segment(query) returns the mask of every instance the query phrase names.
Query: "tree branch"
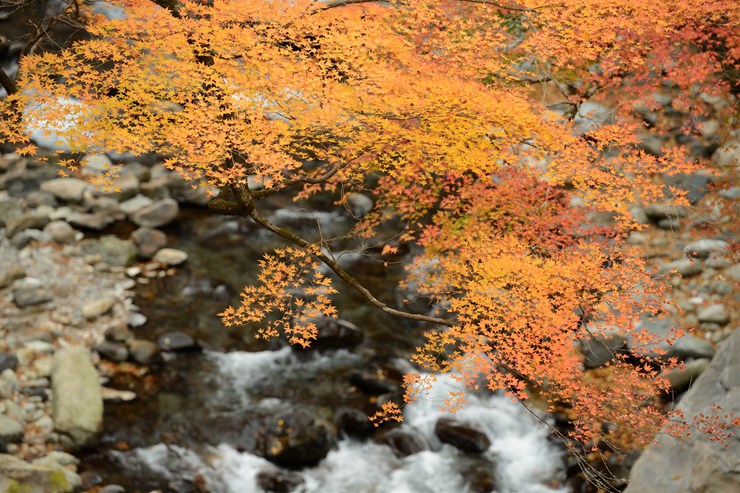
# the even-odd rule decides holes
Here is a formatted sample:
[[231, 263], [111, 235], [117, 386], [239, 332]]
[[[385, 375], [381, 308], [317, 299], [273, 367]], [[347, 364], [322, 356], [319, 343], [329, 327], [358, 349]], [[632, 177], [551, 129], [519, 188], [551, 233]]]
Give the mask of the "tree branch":
[[[378, 299], [355, 278], [339, 265], [338, 262], [321, 251], [312, 254], [325, 264], [342, 279], [362, 295], [366, 300], [386, 313], [397, 317], [452, 327], [454, 323], [450, 320], [402, 311], [390, 307]], [[258, 213], [255, 207], [254, 198], [247, 186], [231, 186], [232, 191], [237, 202], [242, 209], [244, 214], [250, 217], [262, 227], [295, 244], [304, 248], [311, 246], [310, 242], [300, 236], [273, 223]]]
[[[503, 4], [497, 1], [489, 0], [460, 0], [461, 2], [468, 3], [475, 3], [489, 5], [505, 10], [508, 10], [518, 12], [527, 12], [536, 13], [538, 10], [547, 6], [542, 6], [535, 9]], [[323, 6], [318, 6], [314, 12], [319, 12], [331, 9], [350, 5], [368, 3], [380, 3], [388, 0], [336, 0], [325, 3]]]
[[14, 81], [10, 78], [2, 68], [0, 68], [0, 84], [6, 91], [8, 95], [14, 94], [18, 92], [18, 88]]

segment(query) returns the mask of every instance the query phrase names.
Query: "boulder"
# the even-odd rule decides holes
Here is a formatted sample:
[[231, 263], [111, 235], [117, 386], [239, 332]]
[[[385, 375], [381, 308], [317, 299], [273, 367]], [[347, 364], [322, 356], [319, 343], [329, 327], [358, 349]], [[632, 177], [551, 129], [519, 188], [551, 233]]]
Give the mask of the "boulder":
[[315, 466], [328, 454], [335, 442], [334, 430], [328, 425], [316, 419], [306, 411], [297, 410], [279, 414], [273, 418], [271, 422], [257, 432], [255, 444], [255, 452], [270, 461], [281, 466], [289, 468], [299, 468]]
[[61, 220], [56, 220], [47, 224], [44, 228], [44, 232], [55, 242], [61, 244], [69, 244], [75, 242], [77, 231], [66, 222]]
[[177, 201], [168, 198], [156, 202], [139, 210], [133, 214], [131, 218], [133, 222], [140, 226], [144, 227], [157, 228], [169, 224], [177, 218], [179, 213], [179, 207]]
[[51, 300], [52, 296], [43, 282], [36, 278], [27, 277], [13, 282], [12, 287], [13, 298], [16, 305], [20, 308], [44, 303]]
[[695, 241], [687, 245], [684, 249], [685, 254], [690, 257], [705, 259], [715, 252], [722, 252], [729, 249], [729, 244], [723, 240], [711, 239], [700, 239], [702, 240]]
[[376, 429], [366, 413], [358, 409], [352, 408], [340, 408], [335, 412], [334, 419], [335, 426], [340, 433], [347, 436], [361, 438], [370, 436]]
[[102, 197], [112, 198], [119, 202], [125, 201], [137, 195], [140, 182], [136, 175], [131, 173], [124, 174], [120, 174], [120, 176], [112, 181], [113, 188], [109, 190], [96, 190], [95, 195]]
[[435, 434], [440, 441], [451, 445], [465, 452], [479, 454], [484, 452], [490, 447], [491, 443], [486, 434], [476, 428], [472, 425], [448, 418], [442, 418], [437, 421], [435, 428]]
[[91, 356], [88, 349], [78, 346], [70, 346], [60, 350], [55, 353], [52, 370], [52, 409], [55, 426], [58, 432], [71, 440], [69, 444], [72, 448], [90, 446], [95, 444], [102, 429], [103, 419], [103, 403], [98, 374], [91, 362]]
[[700, 309], [697, 313], [698, 321], [705, 323], [716, 323], [720, 325], [724, 325], [728, 323], [730, 319], [730, 317], [724, 304], [713, 304]]
[[119, 204], [119, 209], [129, 216], [133, 215], [140, 210], [152, 204], [153, 200], [145, 196], [141, 195], [137, 195]]
[[586, 368], [591, 369], [600, 367], [611, 361], [618, 353], [623, 352], [626, 348], [626, 337], [621, 334], [615, 333], [611, 335], [603, 335], [594, 333], [591, 337], [581, 340], [581, 352], [584, 357], [584, 364]]
[[416, 434], [400, 430], [392, 430], [381, 434], [376, 437], [375, 442], [389, 446], [395, 456], [401, 458], [431, 449], [429, 445], [422, 435]]
[[[694, 431], [684, 442], [667, 435], [658, 435], [656, 446], [649, 446], [637, 461], [631, 472], [628, 486], [624, 493], [667, 493], [728, 492], [740, 491], [740, 440], [730, 439], [725, 446], [712, 440], [702, 433]], [[699, 415], [720, 416], [733, 412], [740, 416], [740, 331], [734, 331], [720, 347], [710, 365], [693, 384], [679, 403], [678, 408], [690, 419]], [[737, 437], [740, 427], [729, 428]], [[721, 411], [714, 410], [713, 405], [720, 405]]]

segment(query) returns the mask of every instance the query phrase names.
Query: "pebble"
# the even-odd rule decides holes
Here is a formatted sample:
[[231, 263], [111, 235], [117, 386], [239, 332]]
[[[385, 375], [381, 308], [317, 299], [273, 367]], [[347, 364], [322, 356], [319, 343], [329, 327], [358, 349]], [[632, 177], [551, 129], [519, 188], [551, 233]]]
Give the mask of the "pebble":
[[153, 261], [169, 266], [175, 266], [180, 265], [186, 261], [187, 261], [188, 257], [187, 253], [183, 251], [172, 248], [163, 248], [156, 252], [156, 253], [152, 259]]
[[14, 302], [20, 309], [28, 306], [40, 304], [50, 301], [52, 297], [44, 283], [38, 278], [27, 277], [13, 282], [12, 286], [12, 290]]
[[55, 242], [61, 244], [72, 244], [76, 239], [77, 231], [66, 222], [61, 220], [55, 220], [46, 225], [43, 231]]
[[24, 430], [20, 423], [4, 415], [0, 415], [0, 442], [11, 443], [17, 443], [21, 441], [24, 435]]
[[117, 301], [116, 297], [111, 295], [107, 295], [92, 301], [84, 304], [81, 310], [84, 317], [89, 320], [95, 319], [109, 312], [116, 303]]

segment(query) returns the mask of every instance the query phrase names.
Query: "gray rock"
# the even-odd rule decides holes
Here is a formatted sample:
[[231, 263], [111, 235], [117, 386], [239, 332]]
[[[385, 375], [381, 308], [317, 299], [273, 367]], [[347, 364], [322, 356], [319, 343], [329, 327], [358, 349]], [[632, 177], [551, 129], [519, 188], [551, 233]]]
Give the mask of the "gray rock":
[[37, 459], [32, 462], [35, 464], [41, 464], [52, 465], [57, 464], [61, 466], [76, 465], [81, 461], [74, 456], [68, 453], [61, 451], [52, 451], [45, 456], [41, 458]]
[[139, 162], [128, 162], [120, 169], [119, 173], [121, 176], [128, 175], [134, 175], [140, 182], [144, 182], [148, 181], [151, 177], [151, 169], [147, 166]]
[[[680, 175], [667, 176], [665, 179], [666, 185], [674, 186], [685, 192], [689, 203], [693, 205], [699, 202], [709, 191], [708, 185], [711, 181], [711, 177], [701, 174], [678, 174]], [[666, 190], [666, 195], [671, 195], [670, 190]]]
[[23, 212], [23, 208], [18, 201], [12, 200], [5, 200], [0, 202], [0, 227], [5, 226], [9, 221], [18, 217], [22, 216]]
[[725, 270], [724, 273], [731, 280], [740, 282], [740, 263], [737, 263]]
[[15, 304], [20, 308], [44, 303], [52, 299], [51, 293], [47, 289], [46, 285], [40, 280], [35, 278], [27, 277], [13, 282], [11, 287]]
[[126, 218], [126, 214], [119, 209], [119, 203], [115, 198], [107, 197], [98, 197], [90, 200], [88, 203], [89, 207], [93, 213], [100, 213], [108, 216], [115, 220], [123, 220]]
[[111, 484], [113, 485], [108, 485], [99, 490], [98, 493], [126, 493], [126, 492], [125, 488], [121, 486], [116, 484]]
[[147, 317], [140, 313], [132, 311], [129, 311], [126, 315], [126, 322], [129, 327], [139, 327], [144, 325], [147, 321]]
[[689, 259], [682, 259], [663, 264], [658, 269], [658, 275], [662, 276], [670, 274], [674, 272], [684, 277], [691, 277], [702, 273], [703, 271], [702, 267], [696, 262]]
[[95, 350], [102, 356], [110, 360], [118, 362], [122, 362], [127, 360], [129, 355], [129, 351], [125, 343], [104, 340], [102, 342], [95, 346]]
[[715, 352], [713, 346], [707, 341], [690, 334], [685, 335], [685, 336], [678, 338], [670, 348], [669, 350], [669, 354], [677, 357], [682, 360], [705, 358], [710, 359], [713, 357]]
[[84, 192], [92, 187], [90, 183], [86, 181], [74, 178], [57, 178], [48, 181], [41, 184], [40, 189], [43, 191], [49, 192], [59, 199], [68, 202], [81, 202], [83, 198]]
[[106, 340], [117, 342], [124, 342], [134, 338], [134, 334], [125, 324], [121, 323], [116, 323], [108, 328], [105, 332], [105, 336]]
[[683, 369], [673, 369], [667, 372], [665, 375], [670, 382], [671, 388], [674, 391], [683, 391], [690, 387], [706, 369], [710, 365], [710, 360], [705, 358], [693, 360], [685, 364]]
[[141, 193], [146, 196], [154, 200], [162, 200], [171, 198], [169, 187], [172, 181], [169, 176], [165, 175], [153, 176], [149, 181], [141, 184]]
[[26, 277], [26, 272], [22, 265], [15, 263], [10, 265], [8, 269], [0, 272], [0, 289], [4, 288], [10, 285], [15, 281], [22, 278]]
[[729, 248], [729, 244], [723, 240], [709, 239], [704, 239], [695, 241], [687, 245], [684, 249], [685, 254], [690, 257], [704, 259], [714, 252], [721, 252], [725, 251]]
[[98, 374], [91, 362], [90, 352], [86, 348], [78, 346], [70, 346], [60, 350], [55, 354], [52, 372], [52, 389], [53, 393], [52, 404], [53, 418], [57, 431], [70, 439], [72, 447], [81, 447], [94, 445], [97, 441], [102, 428], [103, 420], [103, 403]]
[[30, 493], [71, 493], [77, 487], [76, 482], [81, 486], [81, 481], [77, 482], [74, 477], [79, 481], [79, 476], [72, 472], [66, 470], [59, 465], [31, 464], [11, 455], [0, 454], [0, 491], [11, 493], [15, 492]]
[[130, 199], [138, 194], [140, 183], [136, 175], [131, 173], [124, 174], [120, 174], [120, 176], [112, 181], [112, 189], [108, 190], [99, 190], [94, 193], [100, 197], [112, 198], [119, 202], [121, 202]]
[[13, 247], [19, 250], [23, 249], [32, 242], [43, 243], [49, 243], [51, 240], [44, 232], [37, 229], [26, 229], [17, 233], [11, 238], [10, 242]]
[[199, 350], [200, 346], [194, 338], [188, 334], [183, 332], [175, 331], [173, 332], [168, 332], [161, 335], [157, 340], [158, 346], [164, 351], [170, 351], [174, 352]]
[[[430, 446], [424, 437], [420, 435], [395, 429], [380, 434], [374, 438], [374, 441], [388, 446], [396, 457], [401, 458], [425, 451], [430, 450]], [[366, 414], [365, 421], [368, 421]]]
[[728, 199], [735, 200], [740, 199], [740, 186], [734, 186], [727, 189], [723, 189], [718, 193], [723, 197]]
[[21, 441], [24, 435], [24, 428], [16, 421], [3, 415], [0, 415], [0, 442], [11, 443], [17, 443]]
[[81, 310], [84, 317], [89, 320], [95, 319], [109, 312], [115, 304], [117, 300], [113, 295], [106, 295], [105, 296], [84, 304]]
[[346, 198], [347, 205], [353, 217], [360, 219], [367, 215], [374, 208], [374, 203], [372, 199], [365, 195], [360, 193], [349, 193]]
[[29, 229], [43, 229], [50, 221], [49, 214], [32, 212], [9, 220], [6, 226], [6, 235], [10, 237], [21, 231]]
[[52, 193], [40, 190], [36, 190], [31, 192], [27, 195], [25, 199], [28, 206], [32, 208], [36, 208], [42, 206], [57, 207], [57, 201], [55, 197]]
[[162, 248], [156, 252], [152, 259], [153, 261], [169, 266], [176, 266], [182, 264], [189, 258], [186, 252], [172, 248]]
[[95, 213], [71, 213], [66, 219], [70, 224], [76, 227], [100, 231], [105, 229], [111, 225], [114, 221], [113, 217], [101, 212], [97, 212]]
[[148, 259], [153, 257], [156, 252], [167, 244], [167, 236], [162, 232], [152, 228], [142, 227], [132, 233], [131, 238], [138, 248], [139, 254], [142, 258]]
[[44, 231], [54, 242], [61, 244], [71, 244], [76, 240], [77, 231], [64, 221], [57, 220], [51, 222], [45, 226]]
[[113, 164], [109, 157], [103, 154], [91, 154], [85, 156], [81, 162], [82, 173], [93, 176], [99, 176], [112, 168]]
[[[705, 435], [695, 431], [684, 442], [666, 435], [658, 435], [657, 446], [649, 446], [632, 468], [629, 484], [624, 493], [719, 493], [740, 491], [740, 440], [730, 438], [726, 447], [711, 440]], [[734, 331], [722, 345], [709, 366], [686, 393], [677, 407], [690, 419], [701, 414], [712, 416], [734, 413], [740, 416], [740, 331]], [[737, 436], [740, 429], [735, 427], [730, 429]], [[721, 411], [713, 410], [713, 405], [720, 405]]]
[[140, 210], [152, 204], [153, 204], [153, 200], [143, 195], [136, 195], [136, 196], [125, 201], [119, 204], [119, 209], [123, 212], [129, 216], [133, 215]]
[[626, 344], [627, 340], [622, 334], [614, 334], [610, 336], [595, 335], [593, 338], [581, 340], [581, 352], [584, 357], [584, 364], [586, 368], [591, 369], [600, 367], [611, 361], [618, 354], [626, 349]]
[[724, 304], [713, 304], [701, 309], [697, 312], [697, 316], [700, 322], [705, 323], [716, 323], [720, 325], [724, 325], [728, 323], [730, 319], [729, 314]]
[[740, 162], [740, 142], [736, 140], [732, 140], [723, 145], [714, 152], [712, 159], [715, 163], [722, 167], [728, 167], [737, 166]]
[[658, 228], [669, 231], [677, 231], [681, 226], [680, 220], [677, 218], [665, 218], [659, 220], [657, 224]]
[[154, 362], [159, 357], [160, 351], [159, 346], [154, 342], [146, 340], [132, 339], [127, 342], [132, 360], [143, 365], [148, 365]]
[[131, 218], [133, 222], [140, 226], [154, 228], [160, 227], [168, 224], [175, 220], [179, 213], [179, 207], [177, 202], [173, 199], [165, 199], [154, 203], [149, 206], [143, 208], [133, 214]]

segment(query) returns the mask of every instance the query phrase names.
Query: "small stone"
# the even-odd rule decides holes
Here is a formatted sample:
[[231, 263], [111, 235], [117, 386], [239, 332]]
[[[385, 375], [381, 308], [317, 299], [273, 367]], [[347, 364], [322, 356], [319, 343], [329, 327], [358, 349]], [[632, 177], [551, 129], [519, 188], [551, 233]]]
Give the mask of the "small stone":
[[102, 387], [101, 392], [102, 397], [104, 401], [128, 402], [137, 398], [136, 393], [129, 391], [123, 390], [113, 389], [106, 387]]
[[188, 256], [186, 252], [172, 248], [163, 248], [158, 250], [152, 259], [153, 261], [169, 266], [175, 266], [179, 265], [183, 263], [187, 260]]
[[13, 282], [12, 287], [13, 298], [16, 305], [20, 308], [44, 303], [49, 301], [53, 298], [46, 288], [46, 285], [40, 280], [35, 278], [27, 277]]
[[157, 343], [163, 351], [191, 351], [200, 349], [200, 347], [196, 341], [189, 335], [183, 332], [169, 332], [162, 335], [158, 338]]
[[146, 259], [152, 258], [158, 250], [166, 246], [167, 242], [167, 236], [162, 232], [152, 228], [142, 227], [132, 233], [131, 238], [138, 248], [139, 256]]
[[125, 324], [121, 323], [117, 323], [107, 328], [104, 334], [106, 340], [117, 342], [125, 342], [129, 340], [134, 338], [134, 334]]
[[132, 360], [142, 365], [149, 365], [156, 361], [160, 353], [160, 347], [154, 342], [146, 340], [132, 339], [127, 342], [128, 347], [131, 355]]
[[705, 259], [712, 253], [725, 251], [729, 248], [729, 244], [725, 241], [713, 239], [702, 239], [688, 244], [684, 249], [685, 254], [690, 257]]
[[61, 244], [72, 244], [76, 239], [77, 231], [68, 224], [67, 222], [59, 220], [55, 220], [45, 226], [44, 231], [54, 242]]
[[125, 201], [137, 195], [140, 183], [136, 175], [131, 173], [121, 174], [121, 175], [112, 181], [112, 189], [106, 191], [104, 190], [96, 191], [96, 196], [111, 198], [119, 202]]
[[82, 159], [81, 164], [82, 172], [87, 175], [92, 176], [102, 176], [106, 171], [110, 170], [113, 164], [109, 157], [104, 154], [89, 154]]
[[[126, 322], [129, 327], [140, 327], [147, 323], [147, 317], [140, 313], [131, 311], [126, 314]], [[142, 284], [146, 284], [146, 282], [141, 282], [142, 281], [148, 281], [148, 279], [140, 279], [136, 282], [139, 282]]]
[[125, 488], [119, 485], [113, 484], [112, 485], [108, 485], [98, 490], [98, 493], [126, 493], [126, 492]]
[[66, 202], [81, 202], [85, 191], [91, 188], [91, 184], [86, 181], [74, 178], [57, 178], [45, 182], [40, 185], [41, 190], [51, 193], [57, 198]]
[[112, 235], [107, 235], [100, 238], [98, 243], [100, 260], [112, 266], [122, 267], [126, 267], [132, 263], [136, 257], [137, 250], [133, 241], [129, 240], [124, 240]]
[[738, 263], [728, 268], [724, 271], [724, 275], [728, 277], [730, 279], [737, 282], [740, 282], [740, 263]]
[[735, 200], [740, 199], [740, 186], [734, 186], [727, 189], [723, 189], [718, 193], [723, 197], [728, 199]]
[[22, 439], [24, 435], [24, 428], [16, 421], [3, 415], [0, 415], [0, 442], [11, 443], [19, 443]]
[[125, 343], [109, 341], [105, 340], [95, 346], [95, 350], [102, 356], [110, 360], [117, 362], [122, 362], [128, 360], [129, 352]]
[[6, 369], [15, 370], [18, 364], [18, 359], [15, 355], [6, 353], [0, 352], [0, 374], [6, 370]]
[[720, 325], [724, 325], [728, 323], [730, 319], [729, 315], [724, 304], [713, 304], [699, 310], [697, 313], [698, 320], [703, 323], [715, 323]]
[[140, 226], [144, 227], [157, 228], [169, 224], [177, 218], [179, 213], [179, 207], [177, 202], [173, 199], [165, 199], [154, 203], [149, 206], [143, 208], [133, 214], [131, 218], [133, 222]]
[[112, 309], [118, 299], [111, 295], [106, 295], [106, 296], [87, 303], [82, 308], [82, 313], [85, 318], [89, 320], [95, 319], [105, 314]]
[[661, 276], [667, 275], [675, 272], [683, 277], [691, 277], [702, 273], [703, 271], [702, 267], [696, 262], [689, 259], [682, 259], [661, 265], [658, 270], [658, 275]]
[[15, 281], [26, 277], [26, 273], [24, 268], [20, 265], [16, 264], [13, 264], [5, 271], [0, 275], [0, 289], [4, 288], [10, 285]]

